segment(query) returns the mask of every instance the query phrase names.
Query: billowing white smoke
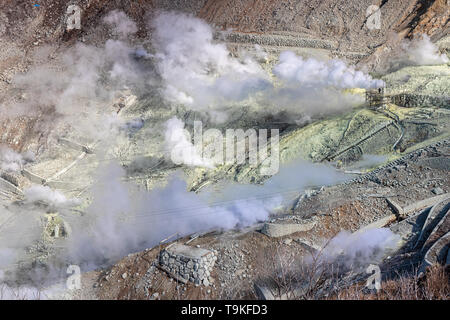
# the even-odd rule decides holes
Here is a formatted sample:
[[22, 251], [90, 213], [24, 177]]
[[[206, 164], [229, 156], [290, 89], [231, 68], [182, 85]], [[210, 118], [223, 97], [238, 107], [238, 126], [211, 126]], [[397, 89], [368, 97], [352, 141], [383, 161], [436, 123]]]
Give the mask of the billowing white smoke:
[[[263, 63], [267, 63], [269, 60], [269, 56], [267, 52], [259, 45], [255, 44], [253, 48], [252, 54], [254, 55], [258, 62]], [[241, 54], [245, 55], [245, 51]]]
[[225, 102], [232, 101], [241, 101], [245, 99], [251, 94], [266, 89], [270, 84], [268, 76], [256, 62], [248, 58], [242, 61], [232, 57], [224, 44], [214, 43], [213, 38], [213, 30], [208, 24], [201, 20], [184, 14], [170, 13], [163, 13], [156, 17], [151, 24], [154, 29], [154, 46], [157, 51], [156, 57], [158, 69], [166, 85], [164, 91], [165, 96], [170, 101], [183, 104], [199, 110], [222, 107]]
[[449, 62], [449, 59], [446, 54], [440, 54], [437, 46], [432, 43], [428, 35], [424, 34], [419, 37], [415, 39], [410, 41], [406, 40], [403, 42], [402, 47], [410, 63], [418, 65], [427, 65], [444, 64]]
[[33, 162], [35, 158], [33, 152], [27, 152], [20, 154], [9, 148], [3, 145], [0, 145], [0, 169], [7, 171], [17, 171], [22, 169], [23, 165], [29, 162]]
[[355, 88], [363, 88], [367, 89], [372, 88], [384, 87], [385, 83], [381, 80], [375, 80], [370, 76], [360, 71], [357, 71], [352, 67], [347, 66], [344, 62], [340, 60], [320, 61], [313, 58], [305, 59], [290, 51], [282, 52], [279, 58], [279, 63], [273, 69], [273, 73], [279, 78], [289, 83], [293, 83], [303, 87], [312, 88], [334, 87], [338, 89]]
[[44, 288], [32, 286], [33, 285], [10, 286], [6, 283], [4, 283], [4, 272], [0, 269], [0, 300], [40, 300], [67, 299], [68, 295], [65, 294], [66, 290], [65, 283], [63, 284], [61, 283], [48, 288]]
[[166, 122], [166, 126], [164, 144], [165, 152], [171, 161], [178, 164], [184, 164], [190, 166], [198, 166], [211, 168], [214, 166], [203, 158], [196, 146], [195, 147], [189, 138], [188, 132], [184, 130], [185, 123], [174, 116]]
[[177, 175], [173, 176], [166, 187], [154, 189], [150, 192], [139, 190], [136, 185], [121, 180], [124, 173], [122, 168], [114, 164], [109, 165], [100, 175], [92, 191], [93, 201], [82, 220], [73, 218], [69, 222], [73, 231], [69, 246], [69, 257], [70, 263], [82, 264], [86, 267], [95, 267], [112, 261], [132, 252], [148, 247], [152, 247], [164, 238], [175, 233], [181, 236], [200, 231], [215, 229], [228, 229], [252, 225], [257, 222], [266, 220], [272, 210], [283, 204], [289, 194], [294, 196], [296, 192], [301, 192], [306, 186], [328, 184], [342, 181], [349, 177], [336, 172], [333, 168], [322, 165], [299, 162], [281, 169], [280, 173], [274, 176], [262, 186], [230, 184], [223, 186], [221, 194], [213, 189], [206, 188], [198, 194], [187, 191], [185, 182]]
[[212, 28], [200, 19], [185, 14], [171, 13], [163, 13], [155, 18], [152, 24], [154, 30], [154, 46], [156, 50], [157, 68], [164, 82], [163, 94], [168, 101], [185, 105], [190, 109], [206, 112], [213, 115], [213, 120], [222, 121], [226, 118], [226, 114], [220, 114], [226, 107], [231, 106], [236, 102], [243, 102], [250, 98], [262, 105], [269, 105], [265, 112], [276, 113], [283, 111], [298, 114], [315, 114], [329, 111], [335, 111], [362, 101], [359, 97], [348, 94], [343, 95], [340, 89], [351, 88], [371, 88], [384, 86], [384, 82], [373, 79], [369, 76], [346, 65], [343, 61], [337, 60], [326, 62], [310, 59], [305, 60], [291, 52], [281, 53], [280, 62], [273, 68], [273, 74], [281, 81], [281, 85], [274, 87], [269, 74], [261, 68], [256, 60], [266, 59], [267, 56], [260, 47], [256, 47], [256, 55], [242, 54], [240, 59], [232, 57], [224, 44], [214, 42]]
[[269, 213], [270, 203], [258, 200], [236, 201], [216, 206], [208, 203], [210, 195], [199, 196], [186, 190], [186, 184], [180, 177], [175, 176], [170, 179], [166, 187], [153, 190], [149, 193], [138, 190], [135, 185], [120, 181], [124, 173], [120, 167], [112, 164], [101, 175], [99, 183], [93, 190], [94, 199], [83, 220], [69, 221], [74, 231], [69, 243], [69, 256], [71, 263], [80, 263], [87, 267], [93, 267], [113, 261], [131, 252], [138, 251], [148, 247], [152, 247], [164, 238], [174, 233], [182, 235], [213, 229], [228, 229], [238, 226], [250, 225], [266, 219]]
[[24, 190], [25, 203], [31, 203], [29, 204], [35, 203], [42, 202], [49, 205], [54, 208], [71, 207], [79, 205], [79, 201], [75, 199], [67, 199], [67, 197], [59, 191], [51, 189], [50, 187], [41, 185], [34, 185]]
[[346, 169], [355, 170], [365, 169], [369, 169], [382, 164], [388, 161], [388, 156], [384, 155], [363, 155], [361, 159], [357, 162], [353, 163], [349, 166], [345, 166]]
[[34, 185], [24, 190], [24, 200], [19, 204], [14, 204], [6, 206], [0, 205], [0, 271], [4, 268], [10, 269], [22, 259], [24, 258], [27, 249], [42, 237], [42, 218], [49, 208], [53, 212], [58, 212], [63, 214], [70, 208], [80, 204], [76, 199], [69, 199], [58, 191], [52, 190], [48, 186]]
[[15, 263], [19, 253], [18, 252], [15, 247], [6, 247], [4, 243], [0, 249], [0, 271], [0, 272], [4, 272], [1, 269], [1, 268], [8, 267], [13, 263]]
[[384, 256], [391, 250], [397, 249], [401, 237], [397, 235], [387, 228], [373, 228], [353, 233], [342, 231], [328, 242], [320, 254], [322, 257], [329, 261], [334, 261], [337, 259], [348, 267], [354, 268], [372, 263], [379, 263]]
[[273, 67], [273, 74], [282, 82], [276, 88], [267, 91], [261, 104], [269, 103], [272, 110], [283, 110], [294, 115], [301, 115], [301, 119], [305, 119], [309, 117], [318, 115], [342, 112], [356, 105], [363, 103], [363, 97], [348, 93], [343, 93], [342, 89], [359, 88], [369, 88], [384, 87], [384, 81], [373, 79], [368, 75], [349, 66], [340, 60], [320, 61], [313, 58], [305, 59], [290, 51], [286, 51], [280, 54], [279, 62]]
[[102, 20], [114, 28], [115, 33], [119, 34], [121, 37], [125, 37], [138, 31], [138, 29], [134, 21], [133, 21], [122, 11], [117, 10], [113, 10]]

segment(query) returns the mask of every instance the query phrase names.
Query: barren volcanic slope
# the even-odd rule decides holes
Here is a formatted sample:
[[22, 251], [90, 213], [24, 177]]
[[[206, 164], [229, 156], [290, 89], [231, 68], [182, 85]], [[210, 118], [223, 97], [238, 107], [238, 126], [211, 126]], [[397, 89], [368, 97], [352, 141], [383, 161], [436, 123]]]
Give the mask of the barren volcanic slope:
[[[336, 298], [366, 281], [368, 264], [380, 266], [383, 281], [396, 281], [400, 269], [409, 280], [415, 273], [430, 280], [429, 267], [448, 265], [449, 156], [450, 88], [448, 6], [445, 1], [243, 1], [165, 1], [39, 1], [6, 1], [0, 10], [0, 298], [131, 299], [271, 299]], [[67, 268], [71, 264], [82, 271], [81, 288], [66, 286]], [[67, 28], [75, 11], [80, 10], [80, 28]], [[449, 287], [442, 287], [438, 298], [449, 299]]]
[[[94, 0], [78, 2], [83, 14], [82, 29], [68, 32], [65, 27], [65, 13], [70, 1], [42, 1], [39, 7], [33, 6], [27, 1], [6, 1], [2, 6], [0, 36], [1, 57], [0, 72], [0, 92], [10, 89], [10, 84], [14, 75], [42, 62], [39, 48], [51, 44], [53, 57], [60, 49], [72, 45], [77, 41], [93, 44], [103, 43], [110, 35], [110, 30], [99, 23], [106, 12], [116, 9], [122, 10], [137, 23], [138, 31], [132, 38], [147, 40], [152, 37], [148, 27], [149, 18], [160, 10], [176, 10], [192, 13], [216, 26], [218, 31], [232, 31], [227, 36], [231, 44], [245, 47], [249, 45], [258, 44], [262, 45], [269, 51], [279, 52], [286, 49], [299, 50], [304, 54], [331, 57], [341, 57], [355, 63], [360, 62], [371, 70], [384, 70], [388, 67], [394, 51], [404, 37], [416, 34], [427, 34], [444, 49], [448, 49], [448, 27], [449, 10], [444, 0], [432, 1], [380, 1], [381, 21], [380, 29], [370, 30], [366, 25], [366, 9], [374, 3], [370, 1], [252, 1], [191, 1], [187, 2], [169, 1], [105, 1]], [[5, 124], [6, 128], [15, 136], [15, 141], [4, 139], [5, 143], [11, 144], [15, 148], [28, 148], [34, 128], [38, 126], [35, 119], [24, 119], [20, 125], [15, 122], [13, 128]]]

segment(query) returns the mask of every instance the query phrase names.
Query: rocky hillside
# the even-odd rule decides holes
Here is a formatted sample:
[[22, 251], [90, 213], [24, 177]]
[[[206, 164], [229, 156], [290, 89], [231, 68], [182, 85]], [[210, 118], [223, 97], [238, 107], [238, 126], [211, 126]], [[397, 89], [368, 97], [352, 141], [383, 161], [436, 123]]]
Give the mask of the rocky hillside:
[[[370, 226], [397, 239], [404, 234], [379, 228], [408, 223], [424, 209], [436, 206], [448, 196], [449, 106], [448, 23], [449, 9], [444, 0], [325, 1], [221, 0], [140, 0], [20, 1], [4, 0], [0, 12], [0, 229], [0, 250], [13, 248], [14, 256], [0, 260], [0, 269], [7, 269], [9, 284], [31, 284], [34, 270], [58, 268], [69, 260], [86, 265], [83, 290], [71, 294], [92, 298], [253, 298], [271, 284], [260, 285], [260, 281], [277, 275], [276, 260], [270, 271], [259, 268], [276, 249], [284, 257], [304, 258], [323, 248], [323, 241], [337, 235], [358, 244], [359, 230]], [[194, 150], [187, 161], [174, 161], [173, 150], [193, 148], [192, 141], [175, 129], [191, 130], [199, 119], [209, 128], [223, 133], [230, 128], [280, 130], [279, 153], [271, 148], [270, 155], [279, 155], [280, 171], [272, 177], [260, 174], [264, 155], [258, 154], [259, 163], [228, 163], [211, 166]], [[68, 5], [75, 3], [81, 8], [81, 29], [67, 30], [65, 18]], [[429, 239], [427, 223], [421, 225], [426, 252], [448, 232], [447, 219], [440, 230]], [[379, 28], [368, 27], [367, 9], [374, 4], [380, 7]], [[381, 264], [390, 252], [379, 256], [368, 238], [367, 245]], [[416, 268], [424, 259], [422, 253], [414, 251]], [[404, 257], [394, 240], [387, 247]], [[163, 11], [174, 10], [190, 14], [157, 14]], [[199, 144], [204, 148], [211, 144], [206, 138]], [[176, 239], [186, 245], [170, 245]], [[326, 297], [317, 290], [314, 297]]]
[[[0, 103], [7, 103], [12, 97], [12, 81], [15, 75], [25, 72], [32, 66], [40, 64], [39, 49], [48, 45], [52, 47], [52, 57], [57, 56], [60, 48], [70, 46], [79, 41], [89, 44], [100, 44], [110, 38], [110, 31], [100, 22], [106, 13], [114, 9], [122, 10], [137, 23], [139, 29], [135, 36], [145, 41], [152, 37], [148, 24], [150, 17], [160, 10], [175, 10], [189, 12], [205, 20], [216, 27], [217, 31], [232, 31], [226, 34], [230, 47], [259, 44], [269, 51], [277, 52], [287, 49], [296, 50], [307, 55], [331, 57], [339, 57], [370, 69], [383, 68], [383, 62], [402, 37], [410, 37], [422, 33], [429, 35], [434, 42], [439, 41], [444, 49], [447, 45], [449, 9], [444, 0], [430, 1], [409, 0], [405, 1], [396, 0], [378, 1], [381, 12], [381, 20], [380, 29], [371, 30], [366, 26], [366, 10], [373, 2], [368, 0], [360, 1], [329, 0], [325, 1], [311, 1], [307, 0], [289, 1], [245, 1], [241, 0], [225, 1], [206, 0], [184, 1], [153, 0], [143, 1], [116, 1], [96, 0], [78, 1], [82, 14], [81, 30], [67, 31], [65, 27], [65, 13], [70, 1], [66, 0], [52, 1], [48, 0], [38, 1], [34, 4], [23, 0], [16, 1], [5, 0], [0, 13]], [[3, 133], [1, 141], [20, 151], [27, 148], [40, 132], [35, 118], [21, 118], [12, 122], [3, 120]]]

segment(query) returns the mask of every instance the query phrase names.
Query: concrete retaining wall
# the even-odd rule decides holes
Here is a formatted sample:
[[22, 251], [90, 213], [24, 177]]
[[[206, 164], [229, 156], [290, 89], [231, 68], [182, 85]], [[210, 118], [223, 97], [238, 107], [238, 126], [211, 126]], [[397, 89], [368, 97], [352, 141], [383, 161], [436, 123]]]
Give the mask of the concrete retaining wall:
[[275, 223], [265, 223], [261, 231], [264, 234], [271, 237], [280, 237], [292, 234], [297, 232], [308, 231], [312, 229], [315, 225], [316, 221], [312, 220], [313, 221], [300, 224], [293, 223], [289, 224]]
[[404, 207], [402, 212], [406, 215], [407, 215], [411, 213], [416, 212], [425, 208], [433, 206], [442, 201], [449, 198], [450, 194], [446, 193], [441, 195], [436, 196], [419, 201]]

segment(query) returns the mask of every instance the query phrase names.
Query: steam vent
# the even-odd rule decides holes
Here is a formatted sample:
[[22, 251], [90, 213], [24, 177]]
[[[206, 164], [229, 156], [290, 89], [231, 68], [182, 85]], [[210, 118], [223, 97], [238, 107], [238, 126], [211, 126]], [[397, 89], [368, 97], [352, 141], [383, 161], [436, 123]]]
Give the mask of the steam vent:
[[160, 252], [159, 261], [160, 267], [175, 279], [183, 283], [190, 281], [197, 285], [203, 284], [201, 285], [209, 286], [210, 282], [210, 274], [217, 258], [214, 251], [212, 251], [201, 248], [192, 247], [177, 243], [174, 244], [170, 245]]

